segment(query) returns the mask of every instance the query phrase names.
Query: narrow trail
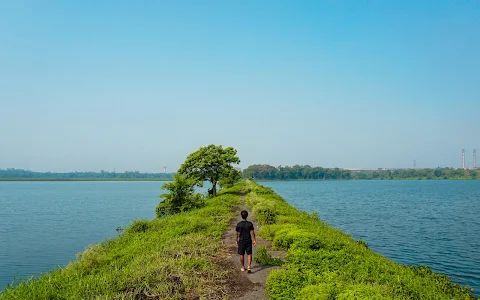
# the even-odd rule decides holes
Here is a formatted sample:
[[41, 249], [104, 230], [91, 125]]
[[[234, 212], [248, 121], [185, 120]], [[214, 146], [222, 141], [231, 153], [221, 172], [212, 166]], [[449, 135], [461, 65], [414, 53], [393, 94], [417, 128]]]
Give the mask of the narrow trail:
[[[251, 283], [244, 285], [244, 290], [238, 291], [239, 295], [235, 297], [235, 296], [231, 299], [244, 300], [266, 300], [268, 298], [265, 292], [265, 285], [267, 277], [272, 270], [282, 268], [277, 266], [263, 266], [255, 262], [256, 248], [260, 246], [265, 246], [269, 249], [271, 249], [271, 242], [259, 237], [258, 233], [259, 227], [251, 212], [246, 207], [244, 203], [244, 194], [241, 193], [242, 204], [235, 207], [235, 211], [236, 217], [231, 220], [229, 225], [231, 229], [226, 232], [222, 238], [228, 254], [228, 258], [226, 260], [228, 267], [233, 269], [234, 273], [234, 276], [238, 276], [238, 281], [242, 282]], [[243, 210], [247, 210], [249, 214], [248, 220], [253, 223], [255, 230], [257, 245], [253, 249], [252, 273], [243, 272], [240, 270], [241, 264], [237, 253], [236, 238], [236, 233], [235, 228], [237, 223], [241, 221], [240, 212]], [[247, 266], [247, 258], [245, 255], [245, 266]]]

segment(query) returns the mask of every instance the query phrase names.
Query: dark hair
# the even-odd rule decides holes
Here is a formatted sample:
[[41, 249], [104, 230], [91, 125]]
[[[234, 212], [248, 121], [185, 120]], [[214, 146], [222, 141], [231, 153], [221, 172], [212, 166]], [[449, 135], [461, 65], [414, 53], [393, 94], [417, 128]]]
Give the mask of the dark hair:
[[242, 210], [244, 211], [241, 211], [241, 217], [246, 220], [248, 216], [248, 212], [246, 210]]

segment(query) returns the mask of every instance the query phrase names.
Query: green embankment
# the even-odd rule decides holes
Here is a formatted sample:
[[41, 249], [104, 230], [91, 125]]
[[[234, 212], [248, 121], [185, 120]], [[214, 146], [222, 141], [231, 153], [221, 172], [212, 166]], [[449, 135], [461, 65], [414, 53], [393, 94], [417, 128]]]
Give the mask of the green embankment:
[[37, 279], [30, 280], [7, 288], [0, 295], [0, 299], [123, 299], [220, 299], [226, 297], [225, 281], [226, 271], [214, 262], [222, 247], [221, 236], [228, 227], [229, 220], [233, 217], [231, 207], [241, 201], [237, 193], [242, 186], [238, 185], [233, 188], [220, 193], [218, 197], [206, 201], [206, 207], [159, 219], [135, 221], [125, 232], [116, 238], [94, 246], [79, 255], [76, 261], [61, 269], [46, 274]]
[[476, 299], [469, 289], [453, 283], [444, 275], [435, 273], [426, 267], [409, 267], [395, 263], [369, 249], [364, 241], [356, 241], [340, 231], [329, 226], [318, 219], [318, 214], [314, 213], [310, 215], [299, 211], [287, 203], [270, 189], [248, 181], [247, 186], [246, 205], [251, 208], [256, 218], [262, 226], [259, 233], [261, 237], [272, 241], [274, 249], [288, 250], [287, 260], [281, 270], [272, 271], [267, 280], [267, 294], [272, 299], [300, 299], [304, 300], [327, 299]]

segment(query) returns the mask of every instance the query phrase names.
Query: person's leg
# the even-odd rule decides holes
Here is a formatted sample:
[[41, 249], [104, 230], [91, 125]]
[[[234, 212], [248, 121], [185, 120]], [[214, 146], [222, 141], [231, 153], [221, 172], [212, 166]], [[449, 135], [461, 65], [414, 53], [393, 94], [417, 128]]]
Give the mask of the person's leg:
[[246, 247], [246, 252], [248, 256], [248, 269], [247, 267], [248, 273], [251, 273], [251, 267], [252, 259], [253, 249], [251, 241]]
[[245, 270], [244, 265], [244, 255], [240, 255], [241, 269], [243, 272]]
[[245, 271], [244, 262], [245, 247], [245, 242], [244, 244], [241, 240], [238, 244], [238, 252], [236, 252], [240, 255], [241, 271]]

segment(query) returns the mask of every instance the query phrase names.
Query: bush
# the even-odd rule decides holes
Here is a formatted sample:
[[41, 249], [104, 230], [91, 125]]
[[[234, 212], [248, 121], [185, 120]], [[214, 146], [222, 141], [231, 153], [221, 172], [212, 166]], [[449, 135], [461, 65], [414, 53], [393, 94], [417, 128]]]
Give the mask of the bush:
[[199, 194], [194, 194], [194, 187], [197, 181], [193, 179], [188, 179], [184, 175], [176, 174], [173, 182], [165, 183], [162, 187], [170, 192], [161, 195], [162, 200], [156, 208], [156, 214], [158, 218], [167, 216], [197, 208], [199, 208], [204, 205], [204, 198]]
[[282, 226], [283, 225], [276, 224], [273, 224], [269, 225], [264, 225], [260, 227], [259, 234], [264, 239], [272, 241], [274, 239], [275, 235], [277, 232]]
[[147, 220], [137, 220], [132, 223], [132, 224], [127, 230], [128, 233], [141, 233], [139, 232], [145, 233], [151, 226], [151, 222]]
[[253, 192], [250, 192], [246, 194], [245, 199], [245, 203], [247, 207], [252, 208], [262, 200]]
[[321, 239], [315, 234], [302, 229], [292, 229], [288, 228], [279, 231], [275, 236], [273, 241], [273, 245], [274, 249], [280, 249], [287, 250], [291, 247], [297, 248], [317, 250], [325, 246]]
[[218, 182], [221, 188], [230, 188], [234, 186], [235, 184], [241, 180], [241, 172], [233, 168], [226, 170], [225, 174], [223, 174], [223, 176], [219, 182]]
[[263, 201], [265, 202], [260, 202], [253, 207], [253, 214], [256, 218], [257, 221], [262, 225], [266, 225], [275, 223], [276, 217], [275, 205], [274, 202], [268, 201]]
[[336, 299], [341, 300], [364, 300], [362, 299], [369, 300], [386, 300], [391, 299], [381, 294], [379, 290], [373, 286], [362, 284], [353, 285], [347, 286], [343, 292], [339, 293]]
[[265, 246], [260, 246], [262, 247], [258, 247], [256, 251], [256, 255], [254, 257], [255, 261], [260, 264], [265, 265], [275, 265], [275, 266], [284, 264], [283, 263], [283, 261], [278, 258], [273, 258], [270, 253], [269, 254]]
[[328, 300], [335, 299], [336, 291], [337, 287], [333, 284], [329, 284], [324, 283], [316, 285], [311, 285], [307, 286], [301, 290], [297, 298], [295, 299], [300, 300]]
[[269, 275], [267, 279], [266, 286], [266, 291], [269, 298], [275, 300], [286, 299], [295, 299], [304, 286], [317, 283], [312, 281], [308, 275], [303, 274], [297, 270], [287, 270], [283, 269], [281, 270], [273, 270]]

